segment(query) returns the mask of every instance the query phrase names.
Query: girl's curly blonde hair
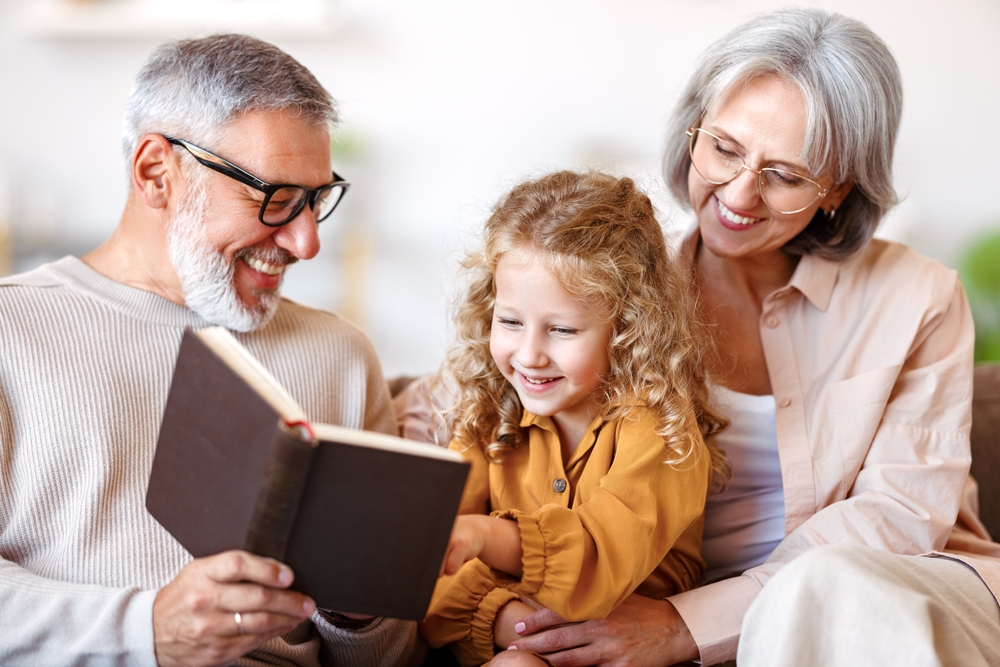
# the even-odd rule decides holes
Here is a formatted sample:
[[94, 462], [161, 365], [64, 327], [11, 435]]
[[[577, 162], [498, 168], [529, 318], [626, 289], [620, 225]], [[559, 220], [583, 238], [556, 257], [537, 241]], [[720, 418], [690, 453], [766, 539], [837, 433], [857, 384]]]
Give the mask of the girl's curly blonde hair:
[[[608, 420], [622, 417], [642, 405], [656, 417], [667, 450], [666, 463], [680, 466], [694, 454], [698, 439], [722, 429], [728, 422], [709, 406], [704, 360], [710, 341], [697, 317], [691, 277], [670, 257], [651, 202], [629, 178], [617, 178], [603, 173], [562, 171], [520, 184], [497, 204], [484, 229], [484, 248], [462, 261], [468, 281], [455, 312], [456, 342], [444, 366], [456, 381], [460, 396], [454, 412], [453, 438], [471, 445], [478, 442], [492, 461], [499, 462], [524, 439], [520, 425], [522, 407], [517, 394], [498, 369], [489, 350], [495, 298], [495, 271], [501, 256], [520, 249], [539, 251], [548, 258], [547, 264], [570, 293], [609, 312], [613, 326], [609, 349], [610, 368], [599, 391], [602, 414]], [[723, 452], [708, 442], [716, 488], [724, 484], [730, 472]]]

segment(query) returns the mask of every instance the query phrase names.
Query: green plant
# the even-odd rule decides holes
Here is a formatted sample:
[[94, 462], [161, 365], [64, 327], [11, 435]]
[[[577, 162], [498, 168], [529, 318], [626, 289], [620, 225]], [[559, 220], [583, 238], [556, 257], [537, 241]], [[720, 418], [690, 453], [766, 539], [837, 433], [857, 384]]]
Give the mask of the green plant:
[[979, 236], [969, 247], [960, 265], [959, 272], [968, 295], [976, 329], [975, 354], [976, 361], [1000, 360], [1000, 229], [994, 228]]

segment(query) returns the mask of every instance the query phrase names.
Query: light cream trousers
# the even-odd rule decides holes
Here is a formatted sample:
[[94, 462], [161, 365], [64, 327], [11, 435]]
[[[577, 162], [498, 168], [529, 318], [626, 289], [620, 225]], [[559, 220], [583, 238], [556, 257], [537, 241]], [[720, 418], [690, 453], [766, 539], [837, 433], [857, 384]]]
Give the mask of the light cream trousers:
[[744, 618], [737, 660], [739, 667], [890, 667], [1000, 667], [1000, 607], [978, 575], [963, 563], [943, 558], [901, 556], [857, 545], [834, 545], [814, 549], [783, 568], [765, 587]]

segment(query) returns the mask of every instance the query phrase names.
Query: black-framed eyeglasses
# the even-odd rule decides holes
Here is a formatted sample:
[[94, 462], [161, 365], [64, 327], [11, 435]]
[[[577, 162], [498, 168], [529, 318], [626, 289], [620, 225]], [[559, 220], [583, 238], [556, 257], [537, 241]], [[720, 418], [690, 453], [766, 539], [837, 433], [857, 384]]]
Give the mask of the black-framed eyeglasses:
[[332, 172], [332, 183], [316, 188], [291, 184], [270, 184], [223, 158], [203, 148], [182, 139], [163, 135], [169, 143], [183, 147], [202, 165], [266, 194], [259, 211], [259, 221], [267, 226], [278, 227], [291, 222], [302, 210], [308, 204], [313, 212], [317, 223], [322, 222], [332, 213], [351, 185], [336, 173]]

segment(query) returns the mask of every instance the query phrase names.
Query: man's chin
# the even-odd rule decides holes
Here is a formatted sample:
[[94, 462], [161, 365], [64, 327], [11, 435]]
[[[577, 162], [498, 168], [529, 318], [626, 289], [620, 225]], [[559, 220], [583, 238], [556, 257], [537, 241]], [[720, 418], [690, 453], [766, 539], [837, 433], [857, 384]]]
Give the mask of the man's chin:
[[276, 313], [280, 304], [281, 296], [279, 290], [274, 290], [258, 296], [256, 304], [252, 307], [245, 306], [252, 317], [254, 324], [250, 330], [255, 330], [263, 327], [270, 322]]
[[252, 306], [246, 303], [236, 295], [234, 291], [229, 293], [228, 297], [211, 303], [189, 303], [189, 307], [201, 317], [212, 324], [223, 327], [230, 330], [244, 333], [260, 329], [270, 322], [277, 310], [280, 303], [280, 293], [276, 290], [257, 295], [256, 301]]

